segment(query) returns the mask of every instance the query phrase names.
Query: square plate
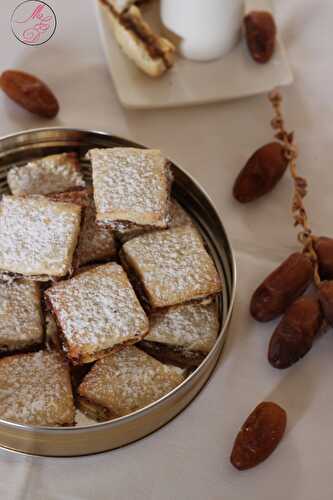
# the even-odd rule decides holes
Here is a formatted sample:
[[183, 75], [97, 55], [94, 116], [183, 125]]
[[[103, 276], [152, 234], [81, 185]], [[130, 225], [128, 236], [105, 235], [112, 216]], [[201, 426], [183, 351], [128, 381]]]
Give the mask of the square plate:
[[[243, 38], [233, 51], [223, 58], [210, 62], [194, 62], [178, 57], [174, 67], [160, 78], [152, 78], [145, 75], [124, 55], [114, 39], [105, 11], [98, 0], [96, 0], [96, 6], [99, 29], [108, 66], [119, 98], [124, 107], [142, 109], [183, 106], [201, 104], [233, 99], [267, 92], [276, 86], [287, 85], [293, 83], [293, 78], [283, 45], [282, 40], [278, 41], [275, 53], [271, 61], [263, 65], [254, 62], [250, 56]], [[161, 33], [165, 32], [159, 17], [159, 8], [158, 2], [154, 2], [144, 8], [144, 15], [154, 28], [158, 28]], [[271, 0], [260, 0], [261, 4], [268, 10], [272, 10]]]

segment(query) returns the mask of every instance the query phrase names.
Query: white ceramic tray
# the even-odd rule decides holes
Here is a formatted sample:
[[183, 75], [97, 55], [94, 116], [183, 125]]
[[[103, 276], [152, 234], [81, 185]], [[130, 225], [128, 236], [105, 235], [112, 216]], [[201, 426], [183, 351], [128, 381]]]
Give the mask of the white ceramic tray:
[[[194, 105], [227, 100], [268, 92], [276, 86], [287, 85], [293, 83], [293, 77], [281, 39], [279, 39], [274, 57], [268, 64], [261, 65], [253, 61], [248, 52], [245, 42], [241, 40], [237, 47], [227, 56], [216, 61], [200, 63], [178, 58], [174, 67], [159, 79], [152, 79], [141, 72], [122, 52], [113, 37], [107, 17], [99, 0], [95, 0], [98, 24], [105, 54], [109, 69], [119, 98], [123, 106], [130, 108], [143, 109]], [[143, 9], [145, 16], [160, 33], [166, 32], [161, 25], [159, 17], [159, 2], [154, 2]], [[260, 0], [261, 5], [270, 10], [272, 5], [270, 0]]]

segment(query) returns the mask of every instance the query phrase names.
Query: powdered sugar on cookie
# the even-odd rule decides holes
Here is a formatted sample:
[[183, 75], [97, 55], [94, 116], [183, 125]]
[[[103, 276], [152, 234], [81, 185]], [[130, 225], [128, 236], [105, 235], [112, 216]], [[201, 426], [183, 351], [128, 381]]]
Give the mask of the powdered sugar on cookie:
[[137, 410], [157, 400], [172, 390], [184, 380], [185, 376], [184, 370], [175, 367], [164, 365], [134, 346], [129, 346], [121, 351], [96, 362], [93, 368], [85, 378], [79, 389], [79, 394], [91, 401], [106, 407], [116, 416], [122, 416]]
[[86, 355], [96, 355], [97, 360], [101, 351], [129, 341], [138, 341], [148, 332], [148, 320], [129, 282], [125, 272], [118, 264], [111, 263], [94, 268], [79, 275], [68, 281], [60, 283], [47, 290], [46, 294], [68, 345], [69, 356], [80, 359]]
[[20, 273], [24, 275], [39, 275], [62, 276], [68, 273], [71, 267], [73, 254], [76, 246], [80, 227], [80, 207], [74, 204], [53, 202], [41, 196], [24, 197], [4, 196], [0, 206], [0, 269], [7, 272]]
[[189, 304], [172, 307], [168, 310], [154, 313], [150, 320], [150, 329], [148, 334], [144, 339], [148, 341], [164, 343], [169, 345], [181, 347], [192, 351], [209, 352], [216, 340], [219, 329], [219, 320], [217, 306], [214, 302], [208, 305], [196, 304]]
[[132, 148], [113, 148], [111, 149], [96, 149], [89, 151], [88, 155], [92, 162], [93, 175], [94, 195], [97, 212], [97, 220], [107, 224], [124, 221], [138, 224], [165, 227], [169, 219], [170, 173], [165, 159], [158, 150], [144, 150]]
[[123, 253], [128, 265], [134, 269], [145, 289], [152, 307], [164, 307], [177, 304], [221, 292], [221, 282], [213, 261], [206, 251], [200, 236], [195, 228], [190, 226], [182, 226], [164, 231], [157, 231], [140, 236], [126, 243], [123, 247]]
[[69, 372], [64, 360], [60, 354], [41, 351], [36, 353], [11, 356], [0, 360], [0, 418], [26, 424], [39, 425], [72, 425], [74, 421], [74, 407]]
[[7, 180], [12, 194], [17, 195], [46, 194], [65, 191], [75, 188], [85, 186], [85, 182], [80, 171], [80, 166], [77, 157], [75, 153], [64, 153], [49, 156], [30, 162], [24, 166], [14, 167], [8, 172]]
[[41, 343], [43, 338], [43, 332], [40, 291], [37, 283], [31, 282], [24, 280], [20, 280], [12, 283], [6, 283], [0, 282], [0, 351], [9, 351], [21, 349], [37, 343]]

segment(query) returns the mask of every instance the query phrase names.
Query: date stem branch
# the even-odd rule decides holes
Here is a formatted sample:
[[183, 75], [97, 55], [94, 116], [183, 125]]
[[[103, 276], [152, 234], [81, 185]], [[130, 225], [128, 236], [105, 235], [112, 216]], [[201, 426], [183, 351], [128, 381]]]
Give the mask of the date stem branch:
[[275, 137], [283, 144], [286, 157], [289, 162], [289, 168], [293, 183], [294, 188], [292, 202], [292, 213], [295, 227], [301, 226], [302, 230], [298, 234], [298, 241], [302, 244], [304, 251], [310, 258], [314, 265], [314, 282], [318, 288], [321, 283], [318, 267], [318, 258], [314, 246], [316, 238], [313, 234], [310, 226], [307, 212], [303, 201], [308, 191], [308, 185], [306, 179], [298, 175], [297, 162], [298, 154], [298, 150], [294, 140], [294, 132], [288, 133], [285, 127], [285, 123], [282, 111], [282, 107], [283, 99], [281, 94], [277, 90], [273, 90], [268, 96], [273, 108], [274, 113], [274, 117], [271, 122], [272, 129], [277, 131]]

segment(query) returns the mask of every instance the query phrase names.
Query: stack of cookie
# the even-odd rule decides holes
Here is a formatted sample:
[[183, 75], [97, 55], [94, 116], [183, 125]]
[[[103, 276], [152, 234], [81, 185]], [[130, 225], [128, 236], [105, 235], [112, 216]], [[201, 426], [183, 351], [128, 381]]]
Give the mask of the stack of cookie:
[[54, 155], [12, 169], [8, 175], [8, 185], [13, 195], [4, 195], [0, 205], [0, 380], [0, 418], [36, 425], [75, 425], [75, 405], [96, 421], [109, 420], [138, 410], [160, 398], [182, 383], [190, 369], [198, 366], [215, 342], [219, 329], [219, 319], [215, 298], [221, 291], [220, 277], [198, 231], [188, 215], [170, 196], [172, 180], [170, 165], [159, 151], [128, 148], [93, 149], [87, 154], [91, 162], [93, 185], [87, 186], [81, 173], [78, 159], [73, 152]]

